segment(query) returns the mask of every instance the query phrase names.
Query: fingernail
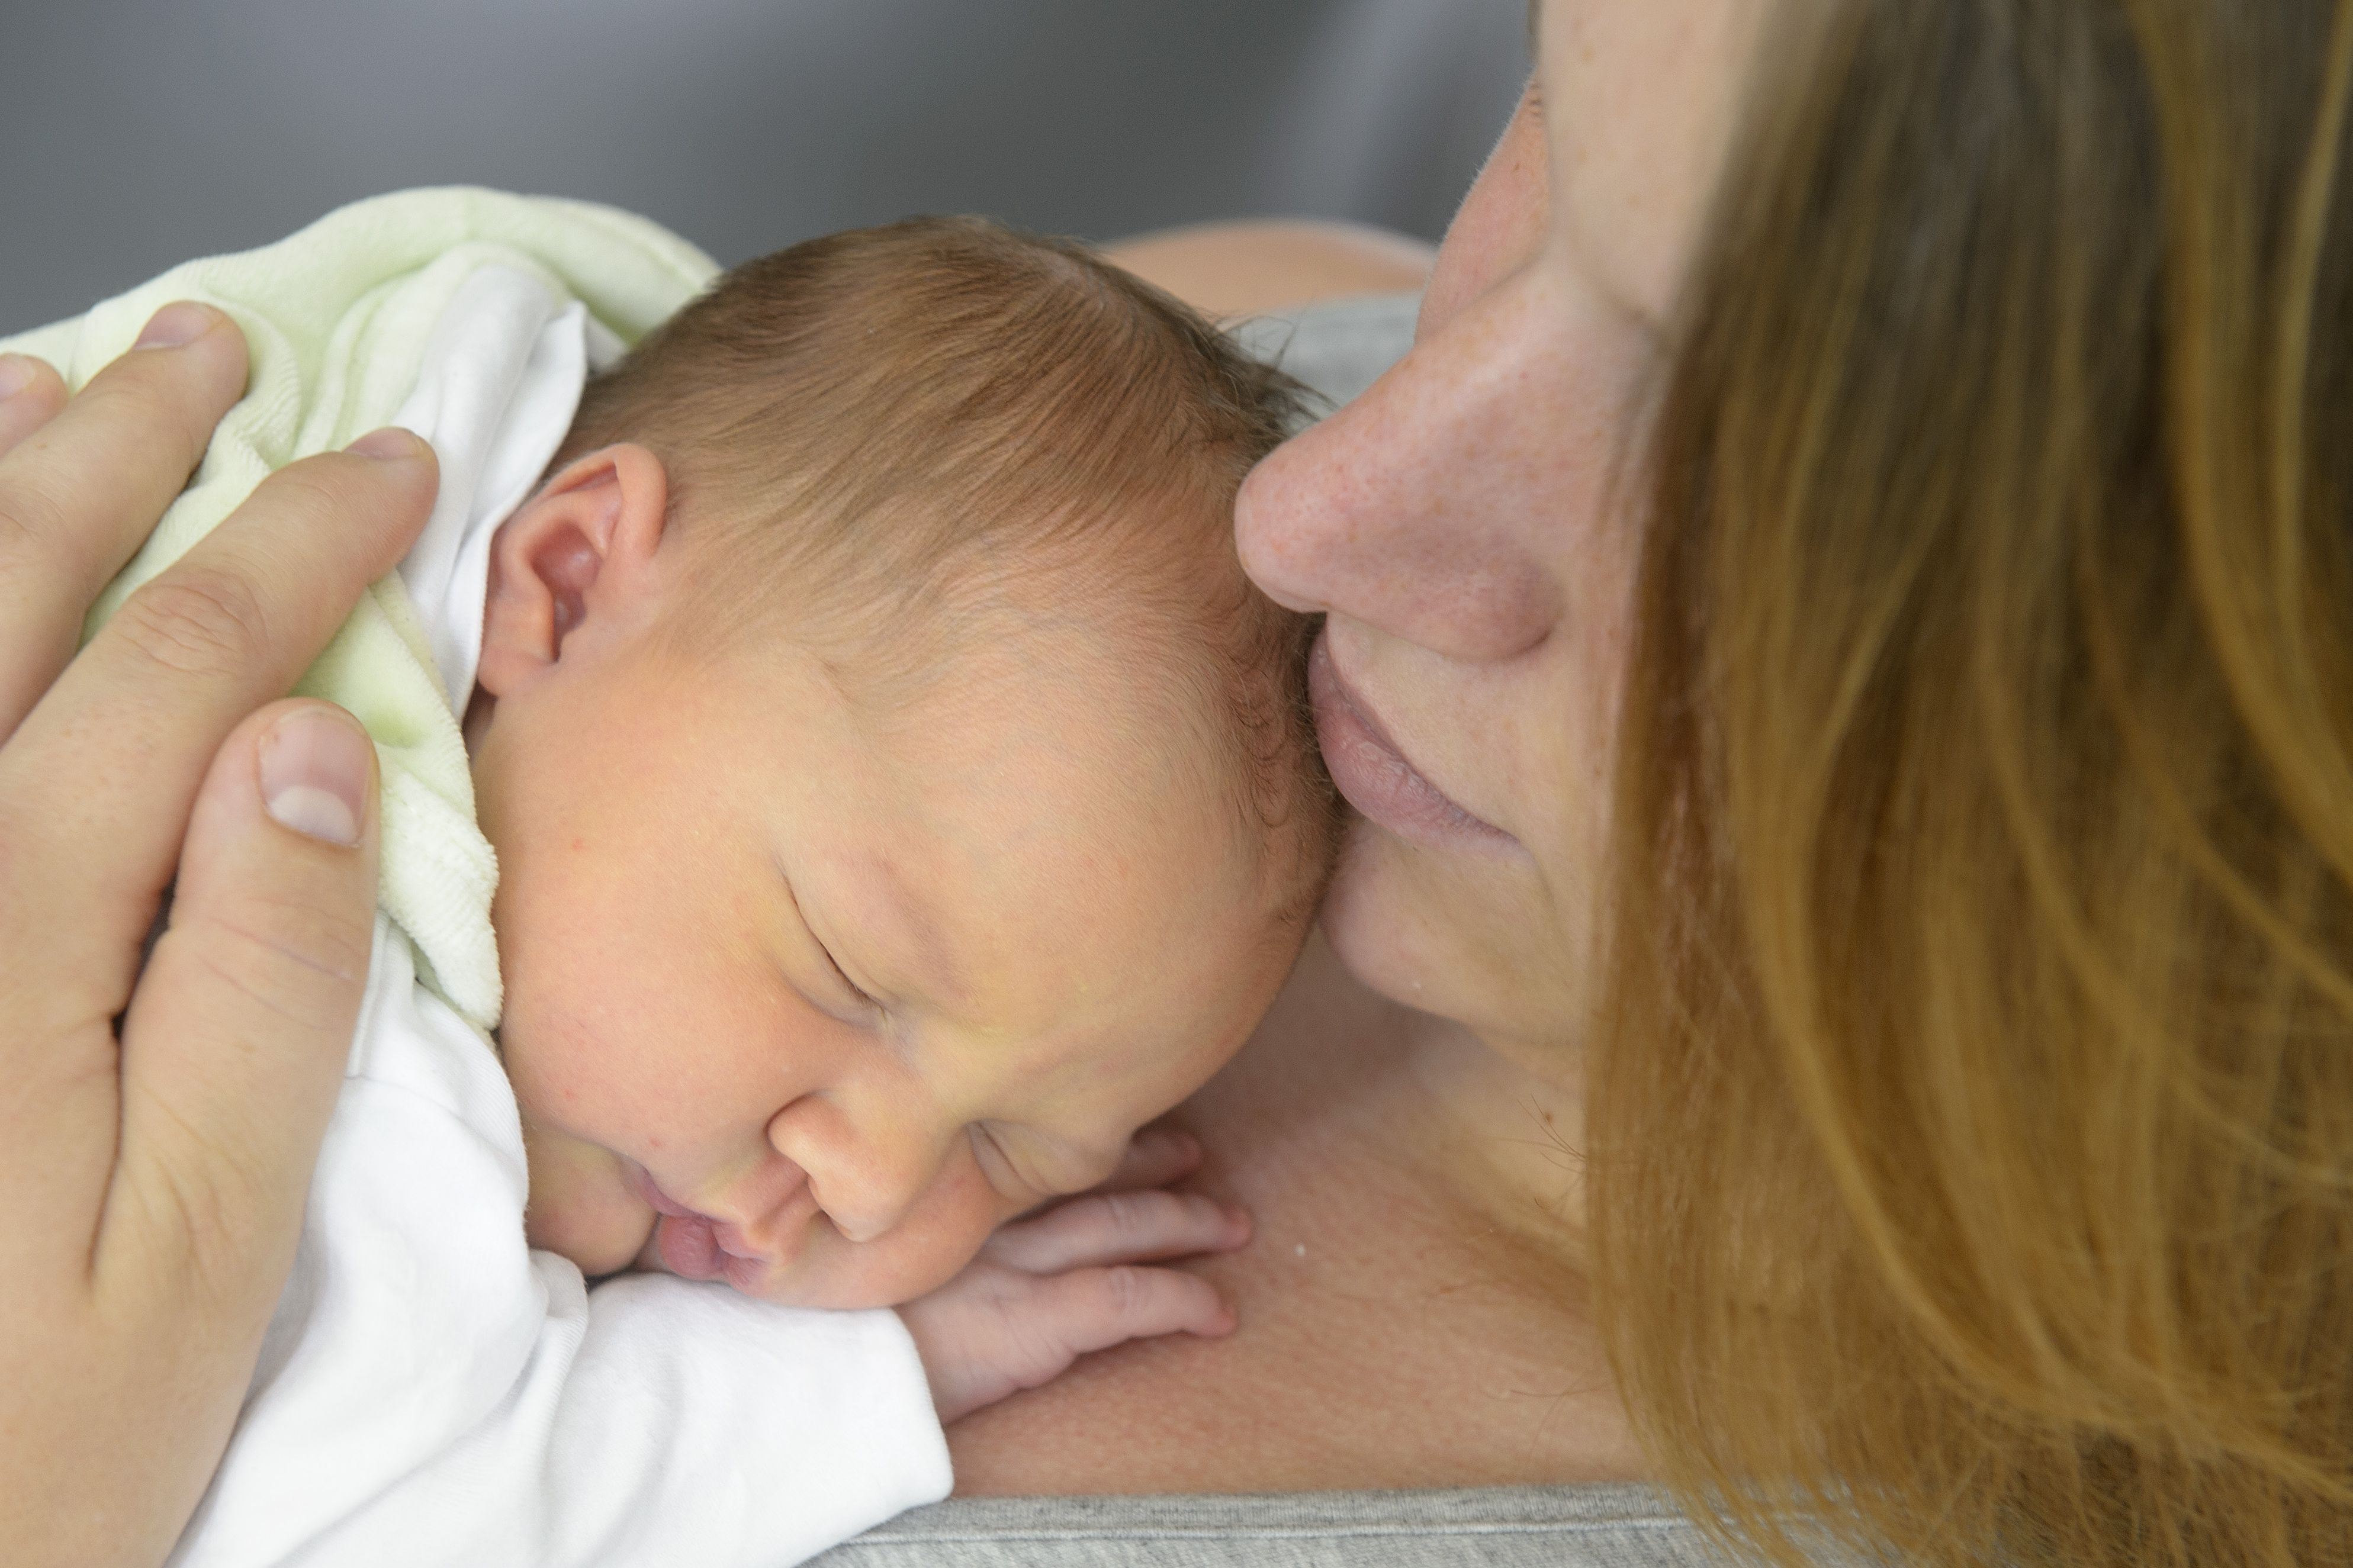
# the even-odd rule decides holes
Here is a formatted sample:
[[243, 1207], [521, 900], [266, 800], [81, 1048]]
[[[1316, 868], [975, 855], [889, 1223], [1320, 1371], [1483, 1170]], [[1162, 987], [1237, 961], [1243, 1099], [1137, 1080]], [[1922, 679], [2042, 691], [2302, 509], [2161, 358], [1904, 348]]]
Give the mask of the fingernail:
[[397, 426], [380, 428], [357, 438], [345, 448], [346, 452], [379, 460], [393, 460], [412, 458], [417, 455], [420, 438]]
[[134, 349], [158, 349], [182, 346], [203, 335], [216, 322], [216, 314], [205, 306], [190, 301], [181, 301], [165, 306], [149, 320], [134, 345]]
[[283, 826], [317, 839], [349, 847], [358, 844], [373, 749], [372, 742], [356, 722], [340, 710], [315, 706], [299, 709], [279, 719], [262, 739], [259, 755], [259, 784], [268, 814]]
[[12, 398], [31, 384], [37, 374], [37, 367], [30, 357], [19, 354], [10, 353], [0, 356], [0, 403]]

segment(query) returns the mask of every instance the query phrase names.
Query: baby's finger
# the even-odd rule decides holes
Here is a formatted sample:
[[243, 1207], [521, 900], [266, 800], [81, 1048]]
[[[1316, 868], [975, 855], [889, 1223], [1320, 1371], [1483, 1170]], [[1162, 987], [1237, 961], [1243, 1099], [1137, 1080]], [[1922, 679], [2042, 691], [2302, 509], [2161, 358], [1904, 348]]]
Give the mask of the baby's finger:
[[1039, 1216], [1003, 1227], [988, 1242], [984, 1254], [995, 1261], [1040, 1276], [1112, 1265], [1155, 1261], [1238, 1248], [1248, 1242], [1252, 1228], [1247, 1212], [1198, 1195], [1155, 1192], [1096, 1194], [1067, 1202]]
[[[1062, 1361], [1046, 1375], [1056, 1375], [1079, 1356], [1132, 1341], [1183, 1332], [1211, 1339], [1231, 1333], [1238, 1324], [1235, 1314], [1208, 1282], [1181, 1270], [1139, 1267], [1082, 1269], [1044, 1282], [1035, 1321], [1041, 1337], [1060, 1346]], [[1046, 1380], [1023, 1378], [1025, 1387]]]
[[1165, 1187], [1193, 1174], [1201, 1165], [1203, 1151], [1198, 1140], [1189, 1133], [1170, 1126], [1147, 1127], [1134, 1134], [1114, 1172], [1093, 1190], [1110, 1194]]

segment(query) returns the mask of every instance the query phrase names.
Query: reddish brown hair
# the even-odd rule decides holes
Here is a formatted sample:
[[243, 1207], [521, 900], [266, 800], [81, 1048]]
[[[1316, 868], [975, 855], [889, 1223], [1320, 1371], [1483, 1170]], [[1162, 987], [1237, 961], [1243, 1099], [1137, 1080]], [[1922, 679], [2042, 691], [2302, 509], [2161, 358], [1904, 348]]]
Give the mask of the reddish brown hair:
[[1789, 55], [1762, 78], [1693, 294], [1658, 426], [1639, 649], [1624, 710], [1614, 1005], [1597, 1037], [1589, 1106], [1594, 1237], [1607, 1331], [1627, 1397], [1668, 1479], [1792, 1563], [1784, 1504], [1905, 1563], [2197, 1567], [2353, 1563], [2353, 5], [2332, 0], [1829, 0], [1787, 13]]

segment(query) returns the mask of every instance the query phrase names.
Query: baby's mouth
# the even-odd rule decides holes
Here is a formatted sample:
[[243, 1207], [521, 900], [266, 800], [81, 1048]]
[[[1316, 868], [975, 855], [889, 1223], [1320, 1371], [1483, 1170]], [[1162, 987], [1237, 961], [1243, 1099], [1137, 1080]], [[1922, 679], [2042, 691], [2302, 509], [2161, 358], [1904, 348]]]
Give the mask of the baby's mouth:
[[698, 1280], [726, 1279], [741, 1288], [733, 1275], [747, 1266], [754, 1280], [766, 1270], [766, 1259], [758, 1253], [734, 1250], [744, 1245], [733, 1228], [699, 1214], [664, 1215], [656, 1226], [656, 1246], [664, 1268], [683, 1278]]
[[665, 1193], [641, 1165], [628, 1161], [627, 1171], [631, 1186], [659, 1215], [650, 1250], [667, 1271], [693, 1280], [723, 1280], [744, 1294], [756, 1295], [770, 1274], [797, 1256], [808, 1222], [816, 1217], [814, 1199], [804, 1184], [788, 1206], [810, 1211], [780, 1216], [784, 1222], [770, 1226], [784, 1247], [765, 1249], [748, 1240], [742, 1226], [688, 1207]]

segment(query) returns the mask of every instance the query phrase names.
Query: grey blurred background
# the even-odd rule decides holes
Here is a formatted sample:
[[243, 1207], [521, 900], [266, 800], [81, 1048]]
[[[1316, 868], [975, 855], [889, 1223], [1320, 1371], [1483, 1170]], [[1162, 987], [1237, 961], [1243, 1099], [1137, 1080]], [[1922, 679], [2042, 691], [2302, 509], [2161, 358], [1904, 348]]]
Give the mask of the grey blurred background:
[[350, 199], [413, 184], [470, 183], [602, 200], [650, 215], [730, 262], [824, 231], [923, 212], [967, 211], [1099, 240], [1195, 219], [1268, 214], [1349, 217], [1436, 237], [1506, 117], [1524, 74], [1524, 0], [4, 0], [0, 13], [0, 95], [24, 150], [0, 165], [0, 331], [69, 315], [187, 257], [266, 244]]

